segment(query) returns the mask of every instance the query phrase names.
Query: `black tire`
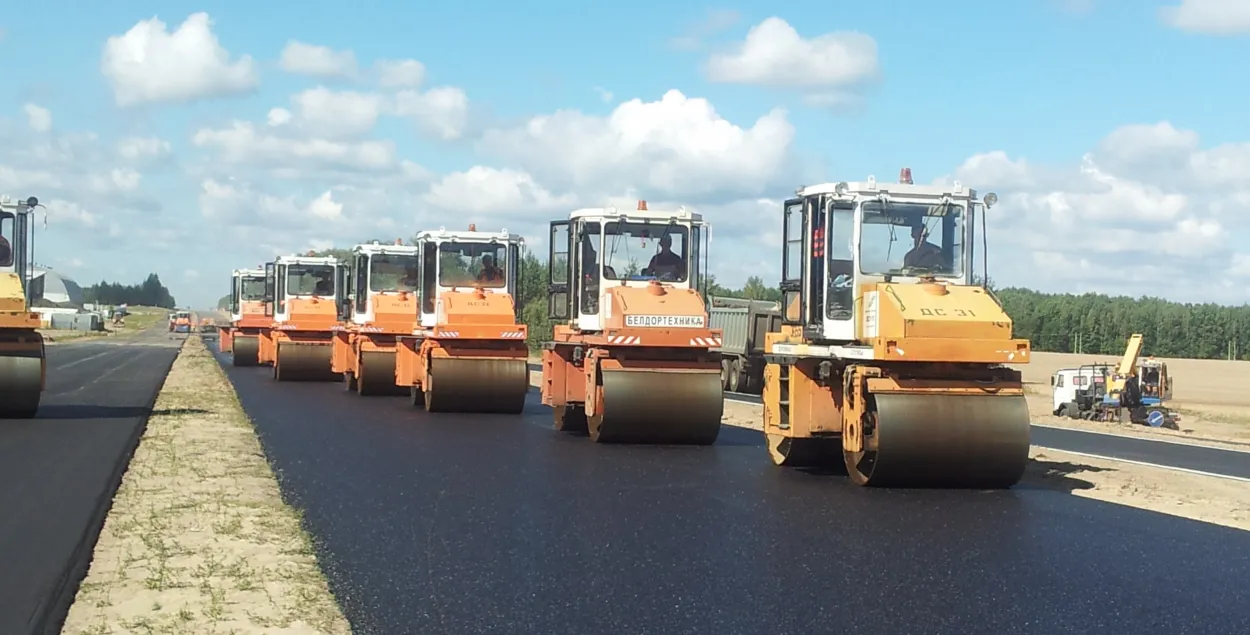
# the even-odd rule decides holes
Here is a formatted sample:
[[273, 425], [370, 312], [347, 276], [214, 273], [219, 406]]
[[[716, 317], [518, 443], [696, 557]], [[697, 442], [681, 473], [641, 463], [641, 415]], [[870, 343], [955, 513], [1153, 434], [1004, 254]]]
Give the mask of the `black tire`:
[[742, 381], [743, 376], [741, 367], [741, 363], [739, 359], [735, 358], [730, 362], [729, 379], [729, 386], [728, 390], [731, 392], [741, 392], [743, 382]]
[[729, 390], [730, 360], [727, 358], [722, 357], [721, 362], [721, 379], [722, 389], [727, 391]]

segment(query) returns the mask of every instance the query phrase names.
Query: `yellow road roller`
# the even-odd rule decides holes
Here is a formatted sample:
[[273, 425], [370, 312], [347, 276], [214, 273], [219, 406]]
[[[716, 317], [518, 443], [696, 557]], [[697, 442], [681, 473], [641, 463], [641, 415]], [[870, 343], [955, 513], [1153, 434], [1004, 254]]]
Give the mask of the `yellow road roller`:
[[575, 210], [568, 219], [552, 222], [549, 264], [550, 318], [556, 321], [552, 341], [545, 343], [542, 355], [542, 401], [553, 408], [555, 429], [586, 434], [596, 443], [713, 444], [719, 435], [723, 410], [720, 354], [714, 350], [722, 345], [721, 330], [709, 328], [707, 308], [699, 288], [706, 275], [706, 241], [709, 227], [699, 214], [684, 210], [649, 210], [645, 201], [639, 201], [636, 210], [605, 208]]
[[19, 202], [0, 196], [0, 418], [31, 418], [36, 415], [46, 382], [46, 357], [43, 337], [37, 330], [41, 325], [41, 315], [31, 310], [31, 291], [28, 278], [32, 260], [33, 226], [29, 221], [34, 208], [40, 204], [35, 196]]
[[529, 387], [527, 327], [519, 321], [521, 308], [514, 299], [521, 272], [523, 238], [504, 229], [498, 232], [480, 231], [471, 223], [466, 231], [443, 229], [419, 232], [414, 240], [420, 252], [419, 274], [420, 288], [417, 321], [409, 335], [398, 337], [395, 361], [395, 384], [408, 388], [414, 405], [423, 405], [428, 412], [521, 413]]
[[1013, 338], [1012, 321], [990, 290], [976, 283], [986, 274], [974, 275], [974, 225], [998, 199], [992, 192], [979, 201], [976, 192], [957, 182], [947, 186], [913, 184], [909, 168], [902, 170], [898, 184], [868, 180], [806, 186], [784, 203], [782, 282], [784, 314], [780, 332], [767, 334], [765, 343], [764, 424], [768, 452], [775, 464], [801, 466], [835, 461], [839, 450], [851, 481], [864, 486], [1005, 488], [1021, 479], [1029, 454], [1030, 424], [1020, 371], [1004, 366], [1029, 362], [1030, 341]]
[[260, 332], [270, 326], [273, 320], [267, 313], [265, 297], [266, 287], [266, 273], [263, 267], [232, 270], [231, 276], [231, 289], [228, 309], [230, 314], [228, 325], [220, 329], [219, 347], [221, 351], [231, 353], [233, 366], [256, 366], [259, 362]]
[[361, 396], [374, 395], [408, 394], [409, 386], [396, 384], [397, 337], [413, 334], [418, 321], [417, 296], [420, 290], [419, 276], [420, 248], [397, 239], [394, 244], [382, 244], [378, 241], [354, 246], [352, 252], [349, 288], [340, 301], [339, 314], [341, 325], [336, 328], [333, 339], [332, 371], [343, 377], [345, 388]]
[[259, 363], [272, 365], [273, 379], [279, 381], [334, 381], [340, 377], [331, 371], [332, 335], [338, 325], [337, 308], [347, 283], [348, 268], [334, 257], [308, 254], [283, 256], [265, 265], [265, 310], [272, 318], [269, 327], [260, 331]]

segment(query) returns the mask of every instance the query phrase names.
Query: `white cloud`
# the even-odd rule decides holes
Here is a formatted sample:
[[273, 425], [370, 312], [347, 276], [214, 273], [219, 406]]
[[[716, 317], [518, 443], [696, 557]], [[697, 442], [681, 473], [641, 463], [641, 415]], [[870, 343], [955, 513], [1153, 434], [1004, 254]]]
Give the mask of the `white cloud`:
[[468, 121], [469, 102], [466, 93], [460, 88], [443, 86], [434, 88], [427, 91], [409, 90], [402, 91], [395, 96], [394, 113], [400, 116], [411, 118], [423, 133], [445, 140], [459, 139], [465, 132]]
[[1191, 301], [1250, 301], [1250, 278], [1238, 279], [1250, 258], [1244, 256], [1240, 242], [1229, 237], [1250, 233], [1250, 181], [1240, 167], [1250, 167], [1250, 144], [1228, 144], [1204, 150], [1196, 133], [1165, 123], [1125, 125], [1112, 131], [1076, 164], [1067, 166], [1035, 165], [999, 151], [972, 156], [951, 176], [983, 193], [996, 189], [1001, 202], [989, 212], [991, 276], [1001, 283], [1037, 287], [1055, 291], [1095, 291], [1134, 295], [1147, 294]]
[[171, 144], [167, 141], [156, 137], [128, 137], [117, 142], [117, 154], [124, 159], [132, 160], [145, 160], [165, 158], [172, 152]]
[[40, 133], [45, 133], [51, 130], [52, 124], [52, 117], [51, 112], [47, 109], [32, 103], [28, 103], [22, 106], [27, 116], [28, 124], [31, 130]]
[[785, 170], [794, 129], [781, 109], [766, 113], [747, 129], [723, 119], [706, 99], [685, 97], [680, 91], [670, 90], [659, 100], [650, 103], [635, 99], [622, 103], [607, 117], [590, 116], [575, 110], [562, 110], [550, 115], [536, 117], [515, 128], [486, 131], [479, 145], [479, 150], [518, 165], [548, 187], [577, 192], [592, 198], [638, 191], [645, 197], [721, 201], [760, 194], [784, 180], [784, 187], [794, 186]]
[[684, 33], [670, 40], [670, 45], [679, 50], [697, 50], [703, 47], [706, 38], [731, 27], [741, 20], [741, 14], [735, 10], [719, 9], [709, 9], [701, 20], [694, 24]]
[[610, 91], [604, 88], [596, 86], [594, 89], [604, 103], [609, 103], [613, 100], [614, 94]]
[[783, 18], [770, 17], [750, 29], [744, 41], [734, 47], [730, 52], [713, 54], [707, 61], [705, 69], [708, 79], [713, 82], [747, 84], [778, 87], [796, 87], [808, 89], [826, 89], [851, 85], [875, 78], [878, 72], [877, 46], [873, 37], [857, 32], [832, 32], [804, 40]]
[[[332, 139], [361, 136], [374, 128], [386, 105], [382, 95], [350, 91], [333, 91], [323, 86], [318, 86], [293, 95], [292, 100], [295, 107], [294, 116], [295, 123], [313, 135]], [[291, 120], [289, 112], [283, 120], [283, 115], [279, 113], [270, 118], [270, 125], [281, 125]]]
[[380, 60], [374, 63], [378, 74], [378, 84], [383, 88], [418, 88], [424, 80], [426, 73], [426, 68], [420, 61], [410, 59], [402, 60]]
[[392, 142], [371, 140], [351, 142], [283, 135], [274, 129], [267, 131], [258, 130], [251, 122], [235, 121], [229, 127], [216, 129], [206, 128], [196, 131], [191, 140], [196, 146], [217, 151], [219, 160], [229, 164], [265, 166], [297, 172], [306, 167], [317, 167], [357, 171], [392, 171], [396, 165], [395, 147]]
[[325, 192], [309, 203], [307, 210], [313, 216], [322, 219], [337, 219], [342, 217], [344, 204], [334, 201], [332, 190], [326, 190]]
[[1166, 24], [1184, 31], [1217, 35], [1229, 35], [1250, 33], [1250, 3], [1245, 0], [1181, 0], [1180, 4], [1166, 6], [1159, 9], [1159, 17]]
[[293, 116], [291, 112], [285, 108], [275, 107], [270, 110], [267, 114], [267, 124], [272, 127], [277, 127], [282, 126], [290, 122]]
[[485, 217], [503, 222], [513, 219], [537, 223], [547, 219], [550, 214], [560, 212], [567, 214], [577, 202], [575, 197], [568, 194], [557, 196], [537, 184], [529, 174], [515, 170], [475, 166], [466, 171], [450, 174], [433, 184], [423, 198], [427, 202], [442, 209], [459, 213], [481, 214]]
[[353, 79], [357, 77], [359, 69], [354, 51], [337, 51], [325, 46], [307, 44], [296, 40], [289, 40], [281, 53], [279, 63], [282, 70], [290, 73], [325, 78]]
[[252, 57], [244, 55], [233, 61], [212, 32], [212, 22], [206, 12], [191, 14], [173, 33], [167, 32], [165, 23], [156, 17], [141, 21], [121, 36], [112, 36], [105, 42], [100, 70], [112, 85], [116, 104], [125, 107], [154, 103], [181, 103], [206, 98], [240, 94], [253, 91], [260, 84]]

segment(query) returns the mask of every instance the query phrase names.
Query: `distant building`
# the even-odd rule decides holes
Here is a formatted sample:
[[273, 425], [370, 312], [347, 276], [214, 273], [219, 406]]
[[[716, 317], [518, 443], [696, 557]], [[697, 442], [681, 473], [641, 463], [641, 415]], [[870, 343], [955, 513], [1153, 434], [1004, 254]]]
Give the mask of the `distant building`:
[[71, 308], [76, 310], [83, 308], [84, 298], [83, 291], [79, 284], [72, 279], [62, 274], [45, 268], [35, 267], [29, 281], [33, 307], [50, 308]]

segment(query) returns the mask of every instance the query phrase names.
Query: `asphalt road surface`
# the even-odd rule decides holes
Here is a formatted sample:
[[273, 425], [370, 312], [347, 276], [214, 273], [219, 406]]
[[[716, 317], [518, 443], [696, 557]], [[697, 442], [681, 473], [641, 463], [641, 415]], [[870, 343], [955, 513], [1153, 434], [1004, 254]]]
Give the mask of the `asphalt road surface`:
[[550, 411], [538, 404], [535, 390], [523, 416], [429, 415], [403, 398], [358, 397], [334, 383], [274, 383], [267, 368], [234, 369], [225, 363], [243, 404], [254, 420], [287, 499], [302, 508], [331, 588], [357, 634], [456, 633], [711, 633], [1011, 634], [1016, 633], [1250, 633], [1250, 533], [1080, 498], [1066, 492], [1022, 487], [1009, 491], [873, 490], [851, 486], [843, 476], [773, 467], [756, 432], [727, 427], [714, 447], [601, 446], [551, 430]]
[[[1052, 449], [1155, 464], [1162, 466], [1180, 468], [1242, 478], [1250, 478], [1250, 452], [1242, 452], [1195, 445], [1191, 445], [1094, 432], [1033, 425], [1030, 432], [1032, 445]], [[734, 393], [727, 396], [729, 400], [752, 404], [761, 404], [759, 396]], [[534, 371], [542, 367], [532, 367]]]
[[155, 399], [182, 342], [171, 339], [162, 329], [124, 338], [50, 344], [47, 348], [49, 363], [46, 388], [37, 417], [29, 420], [0, 420], [0, 633], [7, 635], [58, 633], [89, 562], [107, 511]]

